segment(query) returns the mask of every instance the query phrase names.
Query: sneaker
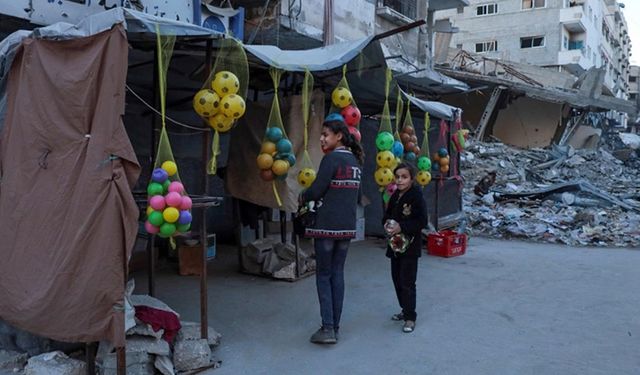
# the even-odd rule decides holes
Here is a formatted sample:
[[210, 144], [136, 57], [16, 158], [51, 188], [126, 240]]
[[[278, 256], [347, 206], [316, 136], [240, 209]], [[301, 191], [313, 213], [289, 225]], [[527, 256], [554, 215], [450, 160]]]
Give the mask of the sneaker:
[[403, 327], [403, 332], [408, 333], [410, 333], [414, 331], [416, 323], [415, 322], [415, 321], [410, 320], [406, 320]]
[[322, 327], [311, 336], [310, 341], [317, 344], [335, 344], [337, 341], [335, 333], [332, 328], [326, 328]]
[[395, 314], [391, 317], [391, 320], [396, 321], [402, 321], [404, 320], [404, 316], [402, 312], [401, 313]]
[[334, 328], [334, 335], [337, 342], [339, 339], [339, 329]]

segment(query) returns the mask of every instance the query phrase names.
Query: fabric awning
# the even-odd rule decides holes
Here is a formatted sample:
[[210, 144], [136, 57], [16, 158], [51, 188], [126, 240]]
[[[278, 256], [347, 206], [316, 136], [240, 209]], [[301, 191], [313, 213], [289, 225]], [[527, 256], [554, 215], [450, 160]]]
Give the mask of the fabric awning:
[[415, 97], [402, 91], [403, 95], [413, 104], [420, 109], [428, 113], [433, 116], [443, 119], [448, 120], [453, 120], [455, 117], [457, 111], [461, 111], [461, 109], [456, 107], [451, 106], [440, 102], [432, 101], [426, 101]]

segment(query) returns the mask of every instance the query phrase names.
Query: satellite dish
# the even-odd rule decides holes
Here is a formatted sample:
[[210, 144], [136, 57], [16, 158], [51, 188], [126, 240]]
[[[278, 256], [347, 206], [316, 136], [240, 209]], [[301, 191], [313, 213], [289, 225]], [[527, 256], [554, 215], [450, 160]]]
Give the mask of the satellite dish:
[[226, 28], [223, 22], [216, 16], [213, 16], [213, 15], [206, 18], [203, 23], [203, 27], [211, 29], [222, 33], [226, 33]]

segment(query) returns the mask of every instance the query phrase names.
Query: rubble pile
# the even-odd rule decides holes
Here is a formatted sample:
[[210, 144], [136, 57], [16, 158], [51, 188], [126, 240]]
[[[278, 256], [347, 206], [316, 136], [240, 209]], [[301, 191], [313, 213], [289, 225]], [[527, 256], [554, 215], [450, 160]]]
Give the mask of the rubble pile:
[[640, 171], [635, 160], [621, 161], [605, 150], [576, 150], [568, 146], [543, 149], [518, 149], [499, 143], [474, 142], [461, 155], [461, 172], [465, 180], [463, 201], [467, 217], [467, 232], [499, 238], [519, 238], [578, 246], [607, 246], [632, 247], [640, 245]]

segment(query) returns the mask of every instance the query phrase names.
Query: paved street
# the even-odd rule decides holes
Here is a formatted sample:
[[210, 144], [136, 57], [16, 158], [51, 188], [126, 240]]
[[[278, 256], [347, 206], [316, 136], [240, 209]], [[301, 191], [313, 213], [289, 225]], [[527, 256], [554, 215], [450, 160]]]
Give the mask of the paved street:
[[[425, 256], [421, 258], [418, 280], [418, 319], [416, 332], [409, 334], [401, 333], [401, 323], [390, 321], [390, 316], [398, 311], [389, 274], [389, 261], [383, 256], [382, 241], [370, 240], [352, 245], [346, 267], [347, 286], [340, 341], [336, 346], [319, 346], [309, 343], [308, 338], [320, 325], [314, 277], [291, 283], [244, 275], [236, 273], [237, 257], [233, 248], [219, 248], [219, 258], [210, 265], [210, 325], [223, 334], [222, 344], [215, 352], [223, 367], [207, 373], [220, 375], [233, 374], [491, 374], [577, 374], [640, 374], [640, 250], [592, 249], [473, 238], [465, 256], [448, 259]], [[166, 273], [158, 281], [158, 296], [182, 314], [183, 319], [198, 320], [198, 280]]]

